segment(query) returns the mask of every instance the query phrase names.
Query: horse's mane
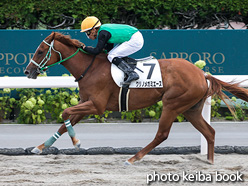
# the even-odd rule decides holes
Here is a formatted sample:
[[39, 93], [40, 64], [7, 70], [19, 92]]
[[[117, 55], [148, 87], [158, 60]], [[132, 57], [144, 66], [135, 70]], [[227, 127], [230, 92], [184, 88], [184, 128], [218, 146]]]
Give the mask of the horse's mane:
[[78, 48], [82, 46], [83, 45], [84, 45], [83, 43], [75, 39], [70, 39], [72, 38], [68, 35], [64, 35], [58, 32], [54, 32], [54, 40], [57, 40], [66, 45], [70, 46], [74, 46]]

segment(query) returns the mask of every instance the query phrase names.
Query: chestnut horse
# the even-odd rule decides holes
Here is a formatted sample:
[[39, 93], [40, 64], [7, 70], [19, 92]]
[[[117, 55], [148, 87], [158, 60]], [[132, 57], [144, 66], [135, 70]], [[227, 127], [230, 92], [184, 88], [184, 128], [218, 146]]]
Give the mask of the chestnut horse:
[[[126, 162], [126, 163], [131, 164], [140, 159], [165, 140], [167, 139], [173, 122], [181, 112], [190, 123], [206, 138], [208, 145], [208, 159], [212, 164], [214, 160], [214, 153], [215, 131], [203, 118], [201, 114], [205, 100], [209, 96], [216, 94], [224, 100], [225, 95], [222, 91], [222, 89], [226, 90], [243, 100], [248, 101], [248, 90], [237, 86], [239, 84], [232, 84], [223, 82], [210, 75], [207, 75], [201, 70], [191, 63], [183, 59], [160, 59], [159, 62], [161, 70], [163, 82], [163, 88], [135, 89], [137, 88], [130, 89], [129, 98], [129, 110], [135, 110], [150, 106], [161, 100], [163, 103], [163, 107], [156, 136], [153, 141]], [[94, 56], [88, 54], [80, 50], [82, 43], [65, 35], [56, 32], [52, 32], [40, 45], [37, 49], [31, 61], [26, 68], [25, 73], [28, 78], [36, 79], [40, 72], [55, 64], [60, 63], [78, 80], [82, 73], [88, 71], [78, 83], [79, 89], [80, 101], [78, 105], [65, 109], [62, 115], [63, 120], [69, 122], [73, 126], [85, 116], [91, 114], [98, 115], [102, 115], [105, 110], [118, 111], [119, 105], [118, 101], [120, 88], [116, 85], [111, 76], [110, 68], [111, 64], [104, 53]], [[58, 137], [69, 130], [64, 123], [59, 129], [52, 141], [48, 143], [44, 143], [36, 147], [34, 153], [41, 153], [42, 149], [51, 146]], [[75, 147], [79, 147], [80, 142], [75, 136], [69, 134]], [[208, 87], [207, 79], [210, 82]]]

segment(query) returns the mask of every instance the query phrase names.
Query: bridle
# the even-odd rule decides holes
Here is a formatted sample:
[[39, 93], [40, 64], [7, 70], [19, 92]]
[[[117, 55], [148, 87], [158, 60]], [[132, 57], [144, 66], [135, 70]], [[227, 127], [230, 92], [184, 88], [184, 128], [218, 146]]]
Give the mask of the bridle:
[[[52, 52], [51, 54], [51, 52], [52, 50], [57, 53], [58, 53], [60, 57], [60, 61], [59, 61], [61, 64], [61, 60], [63, 62], [62, 56], [60, 52], [54, 49], [54, 40], [50, 43], [52, 44], [47, 43], [44, 39], [43, 41], [44, 43], [49, 46], [49, 48], [46, 55], [43, 59], [39, 64], [32, 59], [31, 58], [30, 62], [37, 66], [37, 71], [38, 69], [39, 73], [44, 73], [44, 70], [48, 69], [50, 66], [54, 66], [53, 65], [47, 66], [45, 66], [48, 62], [50, 60]], [[57, 61], [56, 65], [58, 63]]]
[[[47, 43], [44, 39], [43, 41], [44, 43], [49, 46], [49, 48], [46, 55], [43, 59], [39, 64], [32, 59], [31, 58], [30, 62], [37, 66], [37, 72], [40, 73], [44, 73], [44, 71], [53, 66], [57, 64], [59, 64], [73, 57], [80, 51], [84, 53], [89, 54], [81, 48], [78, 48], [76, 52], [70, 56], [64, 59], [62, 59], [62, 56], [60, 52], [54, 49], [54, 40], [50, 43], [52, 44]], [[47, 64], [51, 57], [51, 52], [52, 50], [57, 53], [58, 53], [60, 57], [60, 61], [57, 62], [47, 66], [44, 66]], [[84, 72], [83, 72], [79, 78], [75, 80], [77, 82], [81, 80], [88, 71], [89, 69], [92, 65], [96, 57], [96, 55], [95, 54], [91, 62]]]

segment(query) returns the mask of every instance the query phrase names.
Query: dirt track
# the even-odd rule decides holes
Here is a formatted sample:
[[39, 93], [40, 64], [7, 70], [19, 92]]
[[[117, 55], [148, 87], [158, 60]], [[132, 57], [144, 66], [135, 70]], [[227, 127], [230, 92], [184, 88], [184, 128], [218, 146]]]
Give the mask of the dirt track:
[[[215, 163], [213, 166], [206, 161], [206, 156], [202, 156], [199, 154], [194, 154], [190, 155], [148, 155], [141, 161], [132, 166], [124, 166], [123, 163], [132, 155], [54, 155], [10, 156], [0, 155], [0, 185], [59, 185], [121, 185], [147, 185], [147, 179], [153, 179], [155, 173], [157, 175], [156, 180], [160, 179], [160, 182], [156, 181], [150, 185], [163, 185], [167, 175], [167, 180], [166, 184], [171, 185], [202, 185], [204, 181], [199, 181], [199, 177], [196, 176], [203, 173], [205, 177], [204, 185], [232, 185], [234, 182], [216, 182], [215, 174], [217, 172], [222, 175], [227, 174], [232, 175], [231, 179], [237, 179], [235, 177], [238, 173], [245, 182], [235, 182], [238, 185], [248, 185], [248, 155], [226, 154], [227, 155], [215, 154]], [[189, 174], [193, 174], [195, 183], [190, 179]], [[172, 181], [168, 181], [169, 177], [168, 174], [171, 174]], [[211, 182], [206, 178], [211, 175]], [[174, 180], [178, 178], [180, 178], [179, 183]], [[202, 174], [201, 179], [204, 178]]]

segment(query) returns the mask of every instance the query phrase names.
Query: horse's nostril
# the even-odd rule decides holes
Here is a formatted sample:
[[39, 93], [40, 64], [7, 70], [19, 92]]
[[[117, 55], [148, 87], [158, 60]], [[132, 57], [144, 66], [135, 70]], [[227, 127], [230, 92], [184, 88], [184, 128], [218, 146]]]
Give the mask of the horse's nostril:
[[30, 72], [27, 70], [25, 70], [24, 73], [25, 75], [29, 75]]

